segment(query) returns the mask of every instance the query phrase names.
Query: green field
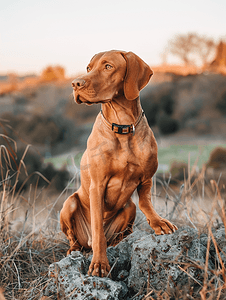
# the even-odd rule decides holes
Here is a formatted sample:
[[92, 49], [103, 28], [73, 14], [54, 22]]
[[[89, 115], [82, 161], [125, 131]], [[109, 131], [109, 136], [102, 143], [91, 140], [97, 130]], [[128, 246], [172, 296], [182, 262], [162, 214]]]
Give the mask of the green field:
[[[167, 172], [170, 166], [173, 161], [178, 161], [188, 163], [190, 159], [190, 166], [193, 166], [197, 159], [198, 160], [197, 165], [200, 169], [203, 164], [207, 162], [210, 154], [213, 149], [217, 147], [225, 147], [226, 149], [226, 144], [212, 143], [207, 145], [180, 145], [176, 144], [165, 147], [159, 147], [158, 150], [159, 167], [158, 172]], [[65, 154], [58, 156], [45, 159], [45, 163], [49, 162], [53, 163], [54, 166], [59, 169], [63, 166], [72, 166], [74, 161], [76, 166], [79, 167], [80, 159], [81, 161], [82, 152], [74, 152], [76, 153], [71, 152], [70, 154]]]
[[72, 153], [63, 154], [58, 156], [54, 156], [49, 158], [45, 158], [44, 161], [44, 163], [51, 163], [53, 164], [55, 168], [59, 169], [63, 167], [64, 166], [73, 166], [74, 164], [78, 167], [79, 167], [81, 158], [83, 153], [81, 152], [70, 152]]
[[205, 145], [172, 145], [165, 148], [161, 147], [159, 147], [158, 151], [159, 167], [159, 171], [168, 171], [170, 166], [173, 161], [178, 161], [188, 163], [190, 160], [190, 166], [193, 166], [196, 161], [197, 160], [198, 160], [197, 165], [201, 169], [202, 165], [208, 161], [211, 151], [217, 147], [222, 147], [226, 148], [226, 144], [212, 143], [211, 144]]

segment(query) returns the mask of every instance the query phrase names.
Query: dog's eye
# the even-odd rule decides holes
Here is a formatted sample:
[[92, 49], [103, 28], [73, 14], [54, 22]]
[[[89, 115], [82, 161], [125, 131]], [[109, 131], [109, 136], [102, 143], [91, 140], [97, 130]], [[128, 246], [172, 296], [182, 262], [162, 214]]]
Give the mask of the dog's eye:
[[90, 72], [91, 70], [91, 69], [88, 65], [87, 67], [87, 72]]
[[110, 64], [106, 64], [105, 67], [105, 69], [109, 70], [113, 68]]

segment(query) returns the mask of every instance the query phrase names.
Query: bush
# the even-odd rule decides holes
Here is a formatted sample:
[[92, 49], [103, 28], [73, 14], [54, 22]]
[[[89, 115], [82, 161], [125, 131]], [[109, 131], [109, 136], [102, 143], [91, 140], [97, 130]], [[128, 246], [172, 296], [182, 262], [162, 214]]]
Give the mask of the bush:
[[143, 100], [142, 101], [142, 106], [144, 110], [146, 116], [149, 124], [149, 126], [154, 126], [156, 123], [159, 110], [159, 105], [156, 103], [151, 99], [145, 99]]
[[158, 116], [157, 124], [161, 133], [166, 135], [169, 134], [177, 132], [179, 129], [179, 125], [178, 121], [172, 118], [168, 115], [164, 113], [163, 113]]
[[174, 180], [183, 181], [188, 177], [188, 165], [186, 163], [182, 162], [173, 161], [171, 165], [169, 171], [172, 176], [172, 177]]
[[220, 147], [216, 147], [210, 154], [210, 155], [209, 159], [207, 163], [207, 167], [211, 167], [215, 169], [217, 169], [226, 168], [226, 148]]
[[216, 105], [217, 109], [218, 109], [224, 114], [226, 114], [226, 91], [224, 91], [221, 96]]
[[[48, 140], [52, 146], [53, 145], [62, 140], [61, 131], [62, 129], [58, 127], [56, 123], [51, 118], [45, 117], [38, 117], [36, 118], [35, 118], [29, 122], [33, 128], [33, 130], [29, 129], [31, 141], [32, 144], [37, 144], [44, 145]], [[37, 121], [35, 120], [38, 119]]]
[[59, 66], [49, 66], [45, 68], [42, 73], [40, 79], [42, 82], [46, 82], [53, 81], [61, 80], [65, 79], [65, 71], [63, 67]]
[[[38, 187], [48, 186], [51, 181], [51, 187], [56, 190], [61, 191], [65, 188], [70, 178], [68, 171], [64, 169], [60, 170], [55, 169], [53, 165], [49, 163], [45, 165], [41, 156], [31, 148], [27, 151], [24, 157], [25, 149], [21, 148], [16, 153], [17, 157], [11, 152], [8, 146], [6, 146], [8, 150], [11, 154], [11, 165], [7, 164], [8, 160], [2, 159], [0, 163], [1, 170], [0, 182], [5, 180], [6, 176], [11, 176], [11, 184], [12, 188], [15, 184], [15, 191], [23, 190], [27, 190], [31, 184], [34, 188], [37, 184]], [[16, 173], [19, 171], [19, 174]]]
[[160, 114], [163, 114], [171, 116], [173, 114], [175, 106], [175, 101], [173, 97], [173, 91], [171, 87], [167, 85], [162, 84], [157, 87], [158, 88], [153, 89], [144, 95], [141, 94], [141, 104], [145, 112], [149, 125], [152, 126], [156, 125], [158, 121]]
[[53, 147], [60, 143], [64, 143], [67, 149], [75, 144], [75, 135], [77, 131], [75, 123], [73, 121], [66, 119], [61, 115], [56, 115], [52, 116], [48, 115], [32, 115], [28, 116], [22, 115], [15, 115], [8, 113], [2, 116], [7, 122], [13, 130], [6, 133], [14, 139], [14, 140], [18, 141], [18, 136], [24, 140], [28, 143], [34, 145], [41, 145], [43, 146], [47, 144]]
[[169, 93], [170, 94], [166, 94], [161, 97], [160, 102], [161, 109], [167, 114], [171, 116], [174, 111], [174, 99], [173, 99], [171, 94]]
[[56, 190], [61, 191], [65, 188], [70, 178], [69, 173], [66, 169], [56, 170], [52, 164], [50, 163], [48, 163], [43, 170], [42, 174], [50, 181], [51, 181], [51, 186], [56, 189]]

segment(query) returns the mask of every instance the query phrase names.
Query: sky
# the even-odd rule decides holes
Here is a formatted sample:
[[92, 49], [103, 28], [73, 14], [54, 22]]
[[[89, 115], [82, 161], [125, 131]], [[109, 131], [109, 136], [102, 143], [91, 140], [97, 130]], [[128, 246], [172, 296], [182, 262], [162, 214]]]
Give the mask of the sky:
[[[0, 0], [0, 74], [14, 72], [21, 75], [32, 73], [40, 74], [43, 69], [50, 65], [59, 65], [64, 67], [68, 76], [85, 71], [88, 62], [95, 53], [112, 49], [128, 51], [133, 51], [151, 66], [157, 65], [162, 62], [162, 55], [169, 40], [177, 34], [185, 34], [189, 32], [193, 32], [213, 38], [217, 41], [226, 37], [226, 5], [225, 0], [123, 0], [34, 0]], [[169, 56], [168, 63], [174, 63], [175, 58]]]

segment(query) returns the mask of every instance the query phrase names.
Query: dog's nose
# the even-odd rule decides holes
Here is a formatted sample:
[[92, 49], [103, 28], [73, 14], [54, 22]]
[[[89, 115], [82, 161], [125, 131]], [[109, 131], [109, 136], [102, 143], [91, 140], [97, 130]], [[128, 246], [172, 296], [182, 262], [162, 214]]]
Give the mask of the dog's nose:
[[76, 79], [72, 81], [72, 87], [77, 88], [83, 87], [85, 84], [86, 83], [85, 80], [81, 79]]

